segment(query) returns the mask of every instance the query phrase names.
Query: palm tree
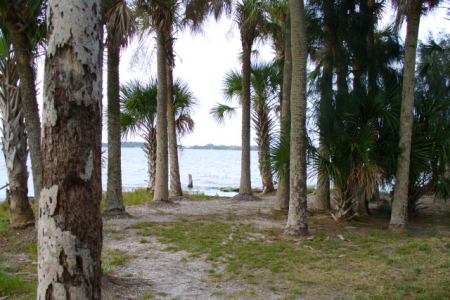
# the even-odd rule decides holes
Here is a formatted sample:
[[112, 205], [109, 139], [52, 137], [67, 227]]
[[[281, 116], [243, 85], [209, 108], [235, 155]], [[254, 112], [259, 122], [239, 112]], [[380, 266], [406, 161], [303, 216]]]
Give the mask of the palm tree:
[[391, 218], [389, 228], [394, 229], [406, 229], [408, 221], [408, 193], [411, 153], [414, 102], [415, 70], [415, 65], [418, 36], [421, 15], [425, 8], [434, 8], [440, 1], [438, 0], [416, 0], [410, 1], [396, 0], [392, 2], [397, 5], [398, 19], [397, 25], [406, 17], [407, 27], [405, 45], [405, 55], [403, 67], [402, 106], [401, 111], [399, 137], [400, 135], [399, 148], [402, 150], [398, 157], [393, 204]]
[[[122, 106], [121, 119], [122, 132], [124, 136], [139, 134], [144, 140], [144, 144], [143, 148], [148, 160], [148, 172], [149, 176], [148, 185], [148, 190], [153, 191], [155, 186], [155, 174], [157, 155], [157, 141], [156, 137], [157, 131], [157, 82], [153, 78], [148, 84], [144, 85], [138, 81], [132, 81], [121, 87]], [[196, 104], [196, 100], [189, 88], [187, 84], [177, 79], [173, 87], [174, 95], [174, 100], [171, 102], [174, 109], [176, 130], [177, 129], [178, 137], [193, 131], [194, 123], [190, 116], [191, 110]]]
[[161, 201], [169, 201], [168, 171], [169, 167], [168, 154], [167, 110], [168, 88], [167, 76], [168, 70], [167, 65], [168, 53], [168, 43], [170, 40], [173, 21], [173, 1], [167, 2], [152, 0], [138, 0], [137, 7], [142, 17], [145, 17], [153, 30], [156, 31], [157, 53], [157, 82], [158, 86], [157, 105], [157, 132], [156, 136], [157, 140], [157, 155], [154, 200]]
[[306, 150], [307, 146], [306, 131], [306, 76], [307, 48], [306, 25], [304, 4], [303, 0], [291, 0], [289, 4], [291, 20], [292, 80], [291, 97], [291, 101], [290, 168], [290, 196], [288, 220], [286, 225], [284, 234], [289, 235], [308, 235], [307, 201], [306, 184], [307, 180], [306, 167]]
[[44, 14], [46, 1], [42, 0], [26, 0], [22, 1], [0, 1], [0, 17], [3, 29], [10, 37], [14, 50], [20, 82], [21, 97], [23, 104], [23, 111], [30, 150], [35, 198], [39, 200], [42, 183], [42, 162], [41, 139], [41, 126], [38, 107], [35, 82], [36, 76], [35, 68], [33, 62], [37, 45], [41, 43], [46, 35], [45, 20]]
[[[262, 180], [262, 184], [264, 193], [271, 193], [274, 189], [273, 177], [271, 170], [270, 147], [273, 133], [276, 122], [276, 111], [279, 92], [280, 80], [279, 69], [274, 65], [270, 63], [262, 63], [254, 66], [251, 71], [251, 113], [253, 126], [256, 132], [256, 142], [258, 146], [259, 162], [259, 167]], [[227, 100], [232, 100], [236, 95], [241, 105], [242, 103], [242, 75], [236, 71], [232, 71], [226, 74], [224, 93]], [[219, 104], [210, 111], [214, 119], [221, 123], [223, 122], [225, 115], [230, 113], [234, 108], [221, 104]]]
[[44, 77], [43, 140], [43, 187], [39, 203], [38, 242], [38, 278], [37, 299], [101, 299], [101, 279], [102, 221], [100, 207], [102, 190], [101, 179], [101, 147], [102, 55], [103, 51], [102, 30], [101, 0], [79, 1], [75, 3], [69, 0], [49, 0], [48, 11], [53, 13], [48, 15], [49, 41], [46, 57]]
[[28, 198], [28, 189], [27, 185], [28, 175], [27, 167], [26, 163], [28, 155], [27, 146], [27, 137], [24, 122], [23, 111], [18, 84], [19, 79], [16, 65], [10, 43], [7, 37], [0, 30], [0, 75], [2, 79], [0, 82], [0, 110], [2, 114], [2, 142], [3, 146], [2, 150], [4, 154], [10, 189], [9, 193], [10, 197], [10, 208], [11, 212], [10, 223], [10, 227], [16, 229], [24, 228], [35, 223], [34, 216]]
[[120, 122], [119, 70], [120, 58], [120, 50], [127, 45], [129, 39], [135, 32], [136, 28], [135, 19], [132, 12], [124, 0], [109, 0], [105, 1], [106, 7], [106, 13], [105, 17], [106, 21], [107, 36], [106, 40], [108, 52], [107, 66], [108, 74], [107, 86], [108, 96], [107, 119], [108, 117], [108, 166], [107, 189], [107, 194], [104, 213], [109, 214], [126, 214], [122, 193], [121, 147]]

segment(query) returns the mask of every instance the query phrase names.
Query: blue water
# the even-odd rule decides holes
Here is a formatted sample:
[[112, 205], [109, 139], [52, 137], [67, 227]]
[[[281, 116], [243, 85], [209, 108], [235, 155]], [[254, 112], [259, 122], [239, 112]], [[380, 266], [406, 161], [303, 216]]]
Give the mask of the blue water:
[[[240, 167], [241, 151], [235, 150], [213, 150], [191, 149], [185, 149], [180, 151], [179, 157], [180, 167], [180, 177], [183, 190], [194, 192], [204, 193], [208, 195], [231, 196], [237, 194], [232, 192], [220, 192], [219, 187], [229, 187], [238, 188], [240, 183]], [[148, 178], [147, 169], [147, 162], [145, 154], [141, 148], [122, 148], [122, 178], [123, 190], [130, 190], [140, 187], [146, 187]], [[251, 180], [253, 188], [262, 188], [261, 179], [258, 168], [257, 151], [251, 151]], [[8, 182], [4, 159], [0, 159], [0, 187]], [[107, 169], [105, 164], [102, 169], [102, 184], [103, 190], [106, 190], [107, 178]], [[34, 193], [31, 175], [31, 168], [29, 167], [30, 178], [29, 179], [29, 194], [31, 197]], [[192, 174], [194, 187], [190, 189], [187, 187], [188, 183], [188, 174]], [[0, 190], [0, 199], [5, 199], [5, 190]], [[102, 149], [107, 151], [107, 147]], [[106, 151], [104, 156], [107, 157]]]

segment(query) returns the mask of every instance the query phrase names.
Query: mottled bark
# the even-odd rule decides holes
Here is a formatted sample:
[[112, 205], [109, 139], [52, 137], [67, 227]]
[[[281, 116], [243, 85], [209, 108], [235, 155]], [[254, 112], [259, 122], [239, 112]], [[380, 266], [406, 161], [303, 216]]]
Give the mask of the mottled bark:
[[0, 64], [0, 73], [3, 79], [0, 85], [0, 105], [2, 125], [1, 129], [2, 135], [2, 150], [4, 154], [6, 167], [9, 183], [10, 221], [10, 228], [19, 229], [34, 225], [35, 222], [34, 215], [28, 200], [28, 186], [27, 188], [28, 173], [26, 164], [28, 155], [27, 146], [27, 137], [24, 123], [23, 110], [21, 100], [19, 93], [17, 68], [11, 57], [4, 57]]
[[306, 74], [307, 52], [306, 24], [305, 17], [304, 4], [303, 0], [290, 0], [289, 5], [291, 16], [292, 69], [291, 108], [291, 119], [290, 182], [290, 199], [288, 219], [285, 229], [285, 235], [308, 235], [307, 198], [306, 148], [307, 144], [306, 131]]
[[175, 121], [175, 113], [173, 105], [174, 98], [173, 93], [173, 76], [172, 67], [168, 66], [167, 79], [167, 122], [169, 150], [170, 180], [170, 193], [172, 197], [183, 197], [183, 192], [181, 186], [178, 155], [177, 135]]
[[119, 74], [120, 54], [119, 45], [108, 44], [108, 48], [107, 68], [108, 72], [107, 77], [107, 88], [108, 104], [107, 111], [108, 133], [108, 158], [107, 181], [107, 194], [104, 212], [108, 214], [124, 214], [126, 213], [123, 201], [122, 189], [121, 148], [120, 106], [120, 100], [119, 87], [120, 85]]
[[100, 211], [101, 191], [101, 146], [102, 56], [102, 19], [100, 14], [101, 0], [49, 0], [48, 5], [48, 47], [46, 55], [44, 86], [43, 133], [43, 187], [39, 204], [38, 247], [38, 282], [37, 299], [101, 299], [100, 285], [101, 275], [102, 221]]
[[392, 229], [399, 228], [406, 228], [408, 221], [408, 194], [409, 180], [410, 160], [412, 137], [413, 116], [414, 102], [415, 70], [415, 63], [417, 46], [418, 34], [422, 9], [422, 0], [414, 0], [411, 5], [407, 18], [407, 30], [405, 44], [405, 54], [403, 74], [402, 97], [399, 137], [400, 135], [399, 148], [402, 150], [398, 157], [395, 187], [390, 223], [389, 227]]
[[258, 164], [262, 180], [263, 194], [270, 193], [274, 191], [274, 186], [270, 163], [270, 154], [269, 150], [271, 137], [270, 136], [270, 119], [268, 109], [265, 107], [255, 106], [253, 114], [253, 122], [255, 125], [257, 135], [256, 140], [258, 148]]
[[[281, 139], [287, 139], [289, 136], [291, 113], [290, 105], [292, 73], [291, 35], [290, 17], [285, 22], [286, 37], [285, 38], [285, 49], [283, 75], [283, 81], [280, 124], [281, 132]], [[288, 211], [289, 207], [290, 188], [289, 167], [287, 163], [284, 167], [285, 173], [281, 176], [278, 177], [278, 183], [275, 203], [274, 205], [274, 209], [279, 210]]]
[[158, 80], [157, 87], [158, 92], [157, 95], [157, 122], [156, 131], [157, 145], [156, 168], [155, 190], [154, 195], [154, 200], [159, 201], [168, 201], [168, 147], [167, 124], [167, 69], [166, 58], [167, 60], [166, 52], [166, 36], [163, 25], [160, 25], [157, 29], [157, 76]]
[[20, 80], [20, 92], [22, 100], [23, 111], [27, 133], [31, 161], [31, 165], [33, 177], [34, 195], [35, 199], [40, 199], [40, 193], [42, 186], [42, 161], [41, 138], [41, 124], [39, 116], [39, 112], [36, 94], [34, 62], [34, 56], [31, 51], [32, 47], [30, 38], [14, 24], [14, 20], [5, 19], [14, 49], [15, 59]]

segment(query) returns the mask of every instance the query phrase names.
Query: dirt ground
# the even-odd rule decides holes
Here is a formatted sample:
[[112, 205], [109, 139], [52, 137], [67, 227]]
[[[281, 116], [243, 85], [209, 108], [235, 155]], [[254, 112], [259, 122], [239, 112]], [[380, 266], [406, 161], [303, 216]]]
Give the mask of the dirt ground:
[[[141, 278], [147, 281], [140, 285], [136, 280], [136, 296], [122, 299], [139, 299], [143, 297], [141, 293], [150, 287], [154, 291], [148, 299], [182, 299], [199, 300], [240, 299], [238, 295], [256, 287], [241, 280], [220, 281], [220, 294], [216, 295], [218, 282], [204, 271], [211, 268], [211, 263], [200, 257], [182, 261], [183, 257], [190, 255], [184, 251], [161, 251], [168, 246], [159, 242], [157, 237], [152, 236], [147, 237], [148, 243], [140, 243], [141, 236], [136, 234], [137, 230], [130, 227], [134, 224], [148, 221], [155, 222], [167, 222], [174, 221], [183, 216], [194, 216], [216, 214], [224, 215], [231, 213], [245, 216], [245, 221], [261, 228], [278, 228], [282, 230], [285, 226], [287, 217], [282, 215], [277, 218], [273, 218], [273, 210], [274, 196], [264, 196], [260, 201], [238, 202], [228, 198], [223, 198], [215, 200], [187, 201], [182, 201], [173, 206], [162, 206], [154, 207], [147, 205], [139, 205], [127, 207], [127, 211], [134, 217], [130, 219], [109, 219], [104, 221], [104, 251], [122, 251], [134, 256], [123, 264], [113, 269], [111, 275], [119, 277]], [[431, 197], [424, 199], [424, 204], [429, 207], [424, 210], [425, 214], [438, 214], [449, 209], [449, 205], [444, 203], [435, 203]], [[250, 299], [283, 299], [280, 293], [272, 292], [266, 288], [259, 288]], [[336, 222], [329, 215], [323, 216], [321, 223], [321, 230], [326, 230], [336, 226]], [[309, 207], [313, 209], [314, 195], [308, 195]], [[389, 218], [385, 217], [379, 220], [387, 228]], [[420, 231], [420, 224], [411, 223], [410, 225]], [[310, 232], [314, 236], [315, 226], [310, 226]], [[299, 296], [295, 299], [312, 299]], [[346, 222], [347, 227], [352, 224]], [[325, 234], [333, 234], [332, 231]]]
[[[263, 281], [250, 283], [239, 276], [233, 279], [219, 280], [205, 271], [213, 268], [211, 261], [206, 260], [204, 255], [192, 256], [187, 251], [165, 251], [169, 244], [159, 242], [159, 237], [151, 235], [145, 237], [146, 241], [142, 243], [142, 236], [137, 234], [138, 230], [131, 226], [144, 222], [153, 222], [160, 223], [176, 221], [185, 217], [193, 218], [201, 216], [224, 216], [231, 214], [239, 218], [226, 222], [242, 222], [251, 224], [262, 231], [272, 229], [282, 234], [288, 216], [273, 211], [274, 195], [261, 197], [261, 201], [236, 201], [231, 198], [221, 198], [214, 200], [187, 200], [178, 202], [174, 205], [162, 205], [156, 206], [147, 204], [128, 206], [126, 211], [133, 217], [129, 218], [104, 218], [103, 266], [107, 274], [103, 279], [103, 299], [170, 299], [187, 300], [258, 299], [339, 299], [347, 297], [338, 293], [324, 298], [301, 295], [294, 297], [272, 290]], [[313, 211], [309, 214], [315, 217], [310, 219], [310, 236], [329, 236], [336, 239], [342, 229], [348, 230], [357, 229], [349, 222], [336, 223], [328, 213], [318, 215]], [[428, 221], [437, 216], [445, 217], [447, 221], [450, 217], [450, 203], [434, 202], [431, 196], [422, 199], [426, 208], [422, 212], [422, 217], [412, 219], [409, 225], [414, 232], [426, 232], [429, 225]], [[6, 263], [28, 265], [37, 264], [30, 256], [20, 252], [12, 250], [5, 238], [0, 247], [0, 257], [8, 256]], [[389, 221], [388, 215], [377, 215], [369, 216], [367, 223], [361, 224], [371, 230], [375, 228], [387, 228]], [[127, 255], [123, 262], [107, 267], [105, 262], [112, 253], [122, 253]], [[33, 232], [17, 233], [17, 240], [31, 237]], [[310, 209], [314, 209], [314, 195], [308, 195], [308, 204]], [[37, 280], [36, 275], [31, 271], [25, 274], [32, 281]], [[450, 228], [439, 233], [450, 238]], [[220, 270], [223, 266], [213, 266]], [[253, 291], [250, 297], [247, 291]], [[10, 300], [17, 298], [1, 298]], [[321, 288], [317, 286], [310, 288]]]

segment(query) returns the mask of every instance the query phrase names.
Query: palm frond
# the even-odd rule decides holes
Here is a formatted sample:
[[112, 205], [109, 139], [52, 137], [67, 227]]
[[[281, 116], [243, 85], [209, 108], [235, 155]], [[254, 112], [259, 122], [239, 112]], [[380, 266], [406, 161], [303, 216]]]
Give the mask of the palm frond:
[[217, 103], [217, 105], [210, 110], [210, 114], [212, 115], [214, 121], [218, 123], [219, 124], [224, 124], [225, 118], [228, 117], [233, 118], [236, 114], [236, 109], [237, 108], [228, 106], [228, 105]]

